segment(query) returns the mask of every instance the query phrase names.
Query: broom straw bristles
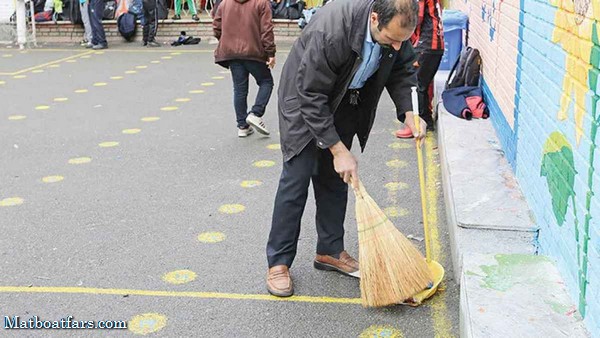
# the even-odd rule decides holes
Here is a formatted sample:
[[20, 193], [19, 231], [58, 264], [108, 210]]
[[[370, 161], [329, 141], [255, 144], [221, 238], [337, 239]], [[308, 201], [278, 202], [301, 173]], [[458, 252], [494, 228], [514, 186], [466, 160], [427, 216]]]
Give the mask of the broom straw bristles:
[[361, 182], [356, 192], [356, 215], [358, 226], [359, 248], [359, 262], [361, 274], [360, 284], [362, 304], [366, 307], [378, 307], [401, 303], [410, 297], [423, 290], [431, 283], [432, 279], [431, 273], [424, 257], [415, 247], [392, 223], [365, 190]]

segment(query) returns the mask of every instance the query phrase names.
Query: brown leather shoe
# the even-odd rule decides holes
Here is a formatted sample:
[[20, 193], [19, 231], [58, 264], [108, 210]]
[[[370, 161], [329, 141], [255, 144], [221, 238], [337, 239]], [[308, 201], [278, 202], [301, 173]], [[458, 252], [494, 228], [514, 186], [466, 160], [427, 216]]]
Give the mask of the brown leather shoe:
[[285, 265], [279, 265], [272, 267], [268, 270], [267, 279], [267, 288], [270, 294], [280, 297], [288, 297], [293, 295], [293, 283], [289, 271], [288, 267]]
[[360, 278], [359, 263], [345, 251], [340, 252], [340, 258], [338, 259], [332, 256], [326, 255], [317, 255], [314, 262], [314, 266], [316, 269], [328, 271], [336, 271], [349, 276], [357, 278]]

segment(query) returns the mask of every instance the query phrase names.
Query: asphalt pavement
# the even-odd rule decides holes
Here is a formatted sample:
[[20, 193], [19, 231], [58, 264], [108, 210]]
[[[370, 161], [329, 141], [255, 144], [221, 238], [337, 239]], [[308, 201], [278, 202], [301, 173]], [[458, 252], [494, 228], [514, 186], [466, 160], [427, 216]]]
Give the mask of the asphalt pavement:
[[[425, 144], [428, 198], [433, 237], [432, 256], [446, 267], [446, 280], [435, 297], [416, 309], [400, 305], [376, 310], [361, 307], [358, 280], [312, 268], [316, 242], [314, 198], [311, 191], [305, 212], [297, 257], [292, 268], [296, 296], [285, 300], [269, 296], [265, 286], [266, 264], [265, 248], [282, 160], [277, 129], [276, 90], [264, 118], [272, 136], [255, 135], [238, 139], [232, 100], [232, 84], [229, 72], [213, 63], [212, 46], [203, 42], [197, 46], [146, 48], [137, 45], [113, 44], [109, 50], [95, 52], [70, 46], [26, 50], [0, 48], [0, 294], [1, 336], [131, 336], [137, 334], [176, 337], [447, 337], [458, 334], [458, 288], [452, 274], [435, 135], [430, 134]], [[392, 102], [384, 92], [369, 144], [362, 155], [356, 142], [353, 149], [359, 160], [359, 174], [366, 188], [402, 232], [425, 252], [415, 142], [396, 139], [392, 134], [398, 127]], [[79, 321], [106, 320], [129, 321], [127, 330], [7, 330], [5, 316], [55, 321], [70, 316]], [[346, 250], [358, 257], [354, 199], [350, 196], [346, 224]], [[289, 45], [280, 45], [274, 76], [276, 87]], [[257, 87], [251, 80], [250, 105]]]

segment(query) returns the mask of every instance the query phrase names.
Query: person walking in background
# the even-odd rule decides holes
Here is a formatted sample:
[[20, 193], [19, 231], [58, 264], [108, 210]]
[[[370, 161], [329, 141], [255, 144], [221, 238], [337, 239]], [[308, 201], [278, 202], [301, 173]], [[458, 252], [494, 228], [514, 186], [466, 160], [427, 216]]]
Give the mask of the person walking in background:
[[[230, 69], [232, 75], [234, 91], [234, 106], [237, 118], [238, 136], [245, 137], [253, 133], [253, 126], [260, 134], [269, 135], [269, 131], [266, 127], [262, 118], [271, 95], [274, 84], [270, 68], [275, 67], [275, 60], [276, 46], [274, 40], [271, 6], [269, 0], [228, 0], [222, 2], [217, 9], [213, 23], [214, 36], [219, 40], [215, 53], [215, 63]], [[253, 76], [259, 87], [255, 102], [249, 113], [247, 99], [248, 93], [249, 75]]]
[[154, 47], [160, 47], [159, 43], [155, 41], [155, 37], [157, 32], [158, 12], [157, 7], [157, 0], [143, 0], [143, 13], [144, 17], [143, 34], [143, 46]]
[[[172, 19], [175, 20], [180, 20], [181, 18], [181, 12], [183, 5], [183, 1], [185, 0], [174, 0], [174, 6], [175, 14]], [[192, 14], [192, 20], [197, 21], [199, 21], [199, 18], [197, 14], [197, 10], [195, 2], [195, 0], [186, 0], [187, 2], [188, 8], [189, 10]]]
[[105, 5], [105, 0], [90, 0], [89, 9], [89, 18], [92, 31], [92, 46], [91, 48], [96, 50], [109, 48], [106, 37], [102, 22]]
[[[419, 0], [419, 17], [417, 26], [414, 33], [411, 37], [411, 41], [417, 53], [417, 60], [414, 64], [417, 69], [418, 93], [420, 115], [427, 123], [427, 129], [431, 131], [435, 130], [432, 107], [433, 93], [433, 80], [441, 62], [444, 50], [443, 30], [441, 16], [441, 9], [439, 0]], [[410, 128], [404, 127], [396, 132], [396, 136], [400, 138], [413, 138]]]
[[79, 4], [80, 8], [81, 16], [84, 28], [84, 38], [81, 44], [82, 47], [91, 48], [93, 47], [92, 41], [93, 41], [92, 27], [91, 27], [88, 7], [89, 7], [88, 0], [79, 0]]

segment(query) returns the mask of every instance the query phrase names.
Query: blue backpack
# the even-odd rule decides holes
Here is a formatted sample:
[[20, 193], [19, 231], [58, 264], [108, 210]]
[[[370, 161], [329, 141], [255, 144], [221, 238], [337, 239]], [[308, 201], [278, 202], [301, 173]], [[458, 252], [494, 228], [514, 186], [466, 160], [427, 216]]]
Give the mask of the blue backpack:
[[136, 17], [132, 14], [127, 12], [120, 15], [117, 20], [117, 24], [119, 32], [127, 41], [131, 41], [134, 36], [135, 36], [137, 27], [136, 22]]

